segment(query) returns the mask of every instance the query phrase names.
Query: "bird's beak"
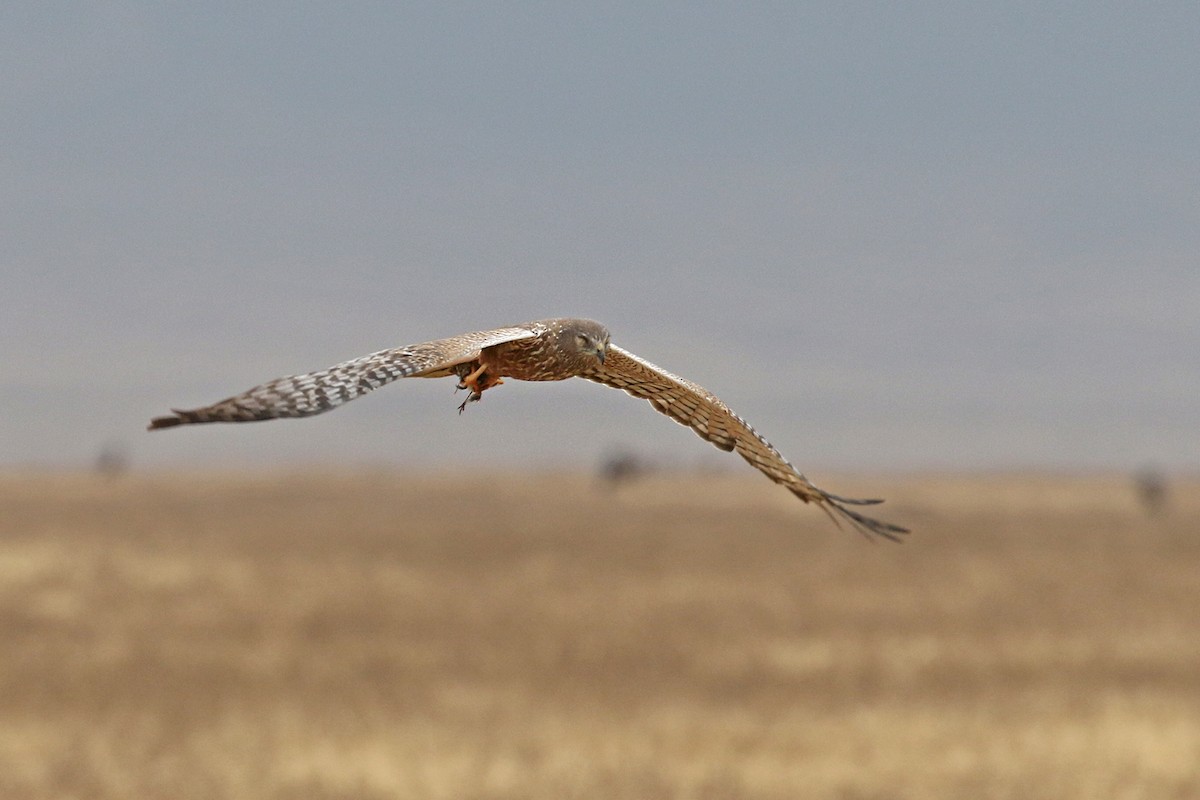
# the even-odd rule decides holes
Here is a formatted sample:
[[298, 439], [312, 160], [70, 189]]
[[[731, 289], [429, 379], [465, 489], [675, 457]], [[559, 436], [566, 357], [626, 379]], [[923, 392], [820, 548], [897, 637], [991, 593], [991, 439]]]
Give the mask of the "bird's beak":
[[602, 365], [604, 364], [606, 356], [606, 350], [603, 346], [599, 346], [595, 352], [596, 356]]

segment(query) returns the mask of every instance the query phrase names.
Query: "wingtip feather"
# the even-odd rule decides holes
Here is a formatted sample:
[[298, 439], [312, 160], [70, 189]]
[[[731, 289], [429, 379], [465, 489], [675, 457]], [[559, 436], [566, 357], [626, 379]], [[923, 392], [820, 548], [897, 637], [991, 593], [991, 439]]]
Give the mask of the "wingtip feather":
[[[846, 501], [836, 496], [826, 494], [820, 504], [821, 508], [825, 511], [839, 528], [841, 527], [838, 515], [849, 521], [852, 527], [867, 538], [874, 541], [876, 536], [896, 543], [903, 543], [904, 539], [900, 537], [910, 533], [909, 529], [899, 525], [875, 519], [859, 513], [842, 504]], [[857, 501], [858, 505], [865, 504], [861, 501]]]
[[150, 431], [178, 426], [183, 424], [187, 421], [181, 415], [179, 411], [172, 409], [173, 415], [153, 418], [146, 429]]

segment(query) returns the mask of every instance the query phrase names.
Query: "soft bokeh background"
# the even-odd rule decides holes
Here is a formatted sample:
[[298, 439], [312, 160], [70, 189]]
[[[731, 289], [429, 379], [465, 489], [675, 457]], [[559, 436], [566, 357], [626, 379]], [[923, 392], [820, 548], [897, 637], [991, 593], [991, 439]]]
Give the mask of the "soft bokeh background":
[[506, 386], [459, 420], [448, 381], [394, 387], [331, 416], [299, 423], [144, 434], [146, 420], [170, 407], [202, 405], [281, 374], [307, 371], [380, 348], [543, 316], [584, 315], [607, 321], [619, 344], [715, 390], [802, 466], [840, 468], [1196, 468], [1200, 414], [1200, 46], [1200, 7], [1193, 3], [1081, 5], [1031, 3], [643, 4], [108, 4], [7, 3], [0, 15], [0, 464], [88, 465], [106, 448], [138, 465], [587, 463], [611, 447], [635, 447], [687, 463], [727, 462], [646, 408], [592, 385]]
[[910, 544], [872, 547], [752, 473], [655, 475], [605, 488], [585, 474], [363, 469], [321, 473], [83, 474], [0, 475], [0, 797], [25, 800], [217, 798], [221, 800], [958, 800], [1195, 800], [1200, 782], [1200, 581], [1200, 482], [1176, 483], [1170, 502], [1153, 510], [1140, 503], [1124, 477], [973, 476], [839, 479], [838, 489], [889, 496], [886, 512], [916, 527]]

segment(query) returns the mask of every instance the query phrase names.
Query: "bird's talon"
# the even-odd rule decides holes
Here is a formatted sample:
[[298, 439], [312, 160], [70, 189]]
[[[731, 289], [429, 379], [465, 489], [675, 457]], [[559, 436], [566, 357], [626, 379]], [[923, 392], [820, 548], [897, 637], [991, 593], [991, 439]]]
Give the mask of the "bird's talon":
[[464, 401], [458, 407], [458, 411], [460, 415], [463, 413], [468, 403], [480, 401], [482, 394], [478, 391], [472, 391]]

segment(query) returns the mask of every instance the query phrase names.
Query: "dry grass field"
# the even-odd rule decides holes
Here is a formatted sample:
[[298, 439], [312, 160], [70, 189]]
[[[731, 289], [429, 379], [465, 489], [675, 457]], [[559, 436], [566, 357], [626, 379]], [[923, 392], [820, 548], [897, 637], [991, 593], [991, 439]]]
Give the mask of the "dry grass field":
[[0, 475], [0, 798], [359, 798], [484, 799], [655, 798], [1013, 798], [1200, 798], [1200, 485], [1175, 485], [1172, 507], [1155, 517], [1143, 512], [1127, 479], [1018, 476], [819, 480], [838, 492], [885, 494], [882, 516], [915, 528], [905, 545], [872, 544], [755, 475], [656, 476], [611, 492], [582, 475], [404, 474], [379, 471], [350, 474], [120, 476]]

